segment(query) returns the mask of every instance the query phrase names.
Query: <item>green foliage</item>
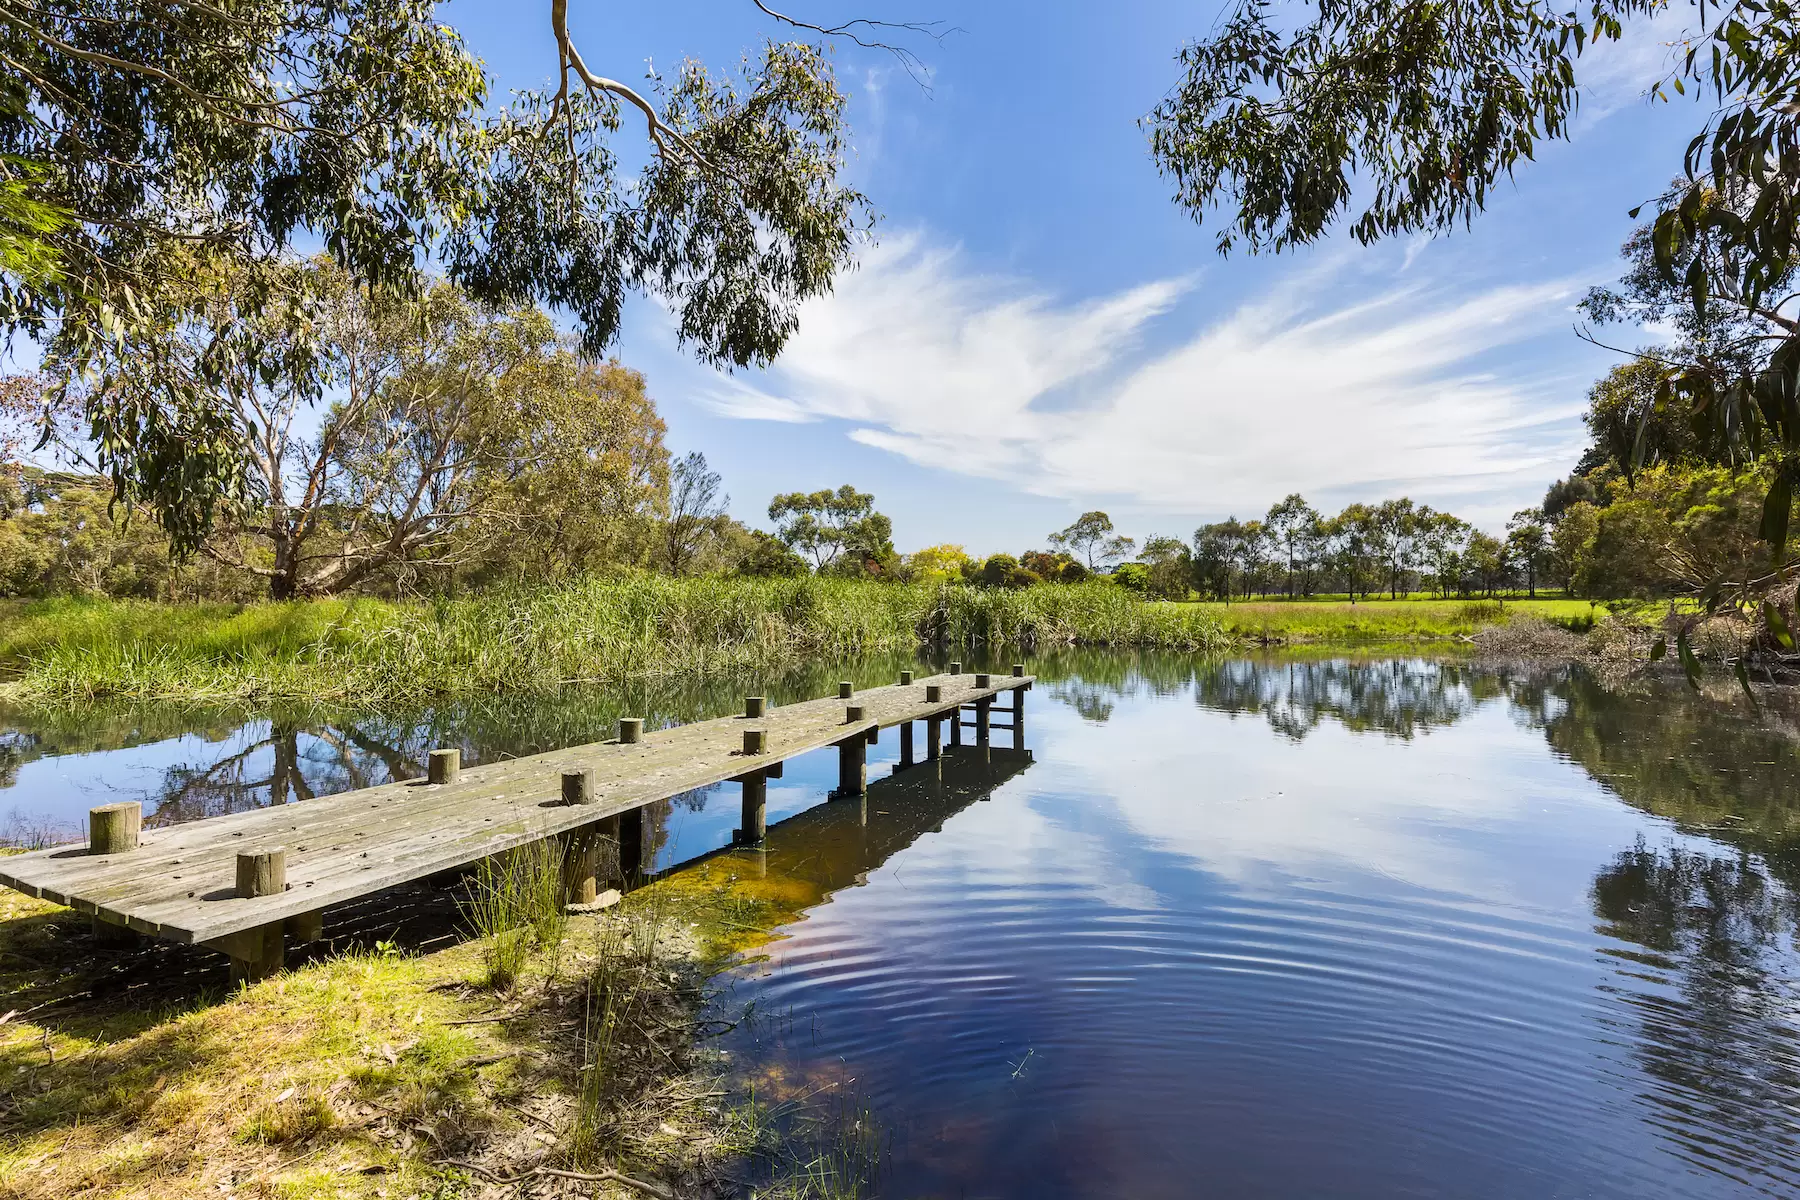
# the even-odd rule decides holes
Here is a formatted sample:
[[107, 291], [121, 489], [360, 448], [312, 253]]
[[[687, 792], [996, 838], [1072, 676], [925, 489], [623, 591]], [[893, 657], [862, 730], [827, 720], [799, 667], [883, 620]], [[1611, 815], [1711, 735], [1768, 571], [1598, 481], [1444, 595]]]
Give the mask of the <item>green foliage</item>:
[[827, 489], [811, 493], [778, 494], [769, 503], [768, 518], [778, 523], [777, 538], [788, 547], [812, 555], [815, 568], [821, 571], [842, 563], [853, 577], [864, 574], [869, 565], [882, 566], [894, 560], [891, 519], [874, 510], [874, 497], [846, 484], [834, 491]]
[[791, 578], [807, 575], [810, 569], [805, 560], [776, 538], [760, 530], [750, 532], [750, 542], [737, 567], [738, 574], [751, 578]]
[[1353, 176], [1362, 182], [1351, 233], [1364, 243], [1395, 234], [1454, 228], [1484, 208], [1490, 188], [1532, 154], [1538, 139], [1563, 137], [1577, 98], [1572, 62], [1588, 36], [1617, 37], [1622, 14], [1651, 11], [1643, 0], [1595, 5], [1591, 28], [1574, 23], [1545, 5], [1494, 0], [1424, 7], [1395, 0], [1343, 0], [1319, 5], [1314, 16], [1291, 20], [1268, 3], [1243, 2], [1223, 18], [1213, 35], [1181, 50], [1182, 80], [1148, 118], [1152, 152], [1162, 172], [1176, 181], [1176, 201], [1198, 217], [1215, 202], [1231, 207], [1231, 221], [1216, 239], [1222, 252], [1241, 240], [1254, 249], [1285, 249], [1317, 240], [1353, 203]]
[[989, 556], [977, 568], [971, 563], [964, 573], [965, 577], [979, 586], [993, 588], [1024, 588], [1042, 582], [1041, 577], [1021, 565], [1019, 560], [1010, 555], [1002, 553]]
[[1085, 566], [1066, 551], [1052, 552], [1033, 550], [1020, 556], [1020, 566], [1045, 581], [1069, 583], [1078, 582], [1092, 574]]
[[[596, 359], [615, 338], [627, 294], [650, 292], [678, 314], [678, 337], [709, 362], [767, 363], [793, 333], [799, 303], [828, 289], [868, 216], [864, 197], [841, 185], [844, 102], [824, 46], [771, 41], [732, 78], [688, 61], [649, 98], [587, 69], [568, 32], [566, 3], [549, 5], [560, 87], [492, 107], [484, 68], [429, 0], [285, 0], [175, 5], [109, 1], [14, 8], [0, 28], [9, 73], [0, 88], [0, 239], [0, 328], [46, 341], [59, 379], [92, 379], [78, 399], [101, 464], [121, 496], [149, 502], [182, 551], [199, 546], [223, 506], [242, 494], [249, 444], [220, 406], [228, 377], [304, 365], [306, 344], [275, 342], [209, 303], [223, 277], [276, 297], [294, 243], [316, 243], [360, 284], [385, 293], [417, 292], [432, 261], [482, 302], [515, 309], [539, 302], [573, 314], [584, 355]], [[189, 324], [200, 328], [207, 350], [190, 361], [142, 359], [126, 343]], [[622, 103], [645, 122], [654, 151], [633, 178], [616, 147]], [[126, 391], [110, 385], [124, 372], [153, 383]]]
[[1049, 537], [1050, 544], [1079, 557], [1087, 571], [1091, 573], [1130, 554], [1135, 546], [1134, 540], [1116, 533], [1111, 519], [1105, 512], [1091, 511], [1083, 514], [1069, 526]]
[[[1350, 232], [1362, 241], [1465, 224], [1488, 203], [1489, 191], [1548, 139], [1565, 138], [1579, 94], [1577, 61], [1591, 42], [1621, 38], [1626, 21], [1649, 19], [1664, 8], [1651, 0], [1597, 0], [1583, 15], [1546, 4], [1493, 0], [1423, 7], [1395, 0], [1349, 0], [1320, 4], [1312, 16], [1291, 22], [1264, 0], [1244, 0], [1207, 39], [1182, 51], [1184, 80], [1149, 117], [1153, 154], [1196, 220], [1214, 203], [1231, 209], [1217, 246], [1280, 250], [1314, 242], [1357, 203]], [[1685, 409], [1694, 442], [1709, 459], [1741, 463], [1800, 450], [1800, 327], [1782, 313], [1800, 249], [1800, 13], [1789, 1], [1736, 0], [1710, 12], [1700, 3], [1702, 33], [1684, 40], [1673, 68], [1652, 90], [1658, 100], [1693, 89], [1709, 98], [1677, 181], [1625, 248], [1631, 267], [1619, 290], [1598, 289], [1583, 304], [1593, 319], [1676, 325], [1678, 340], [1604, 385], [1598, 433], [1629, 474], [1659, 451], [1677, 455], [1690, 448], [1670, 423], [1675, 409]], [[1793, 483], [1786, 471], [1770, 476], [1770, 514], [1761, 531], [1780, 554]]]
[[1140, 595], [1148, 593], [1150, 582], [1150, 568], [1145, 564], [1138, 562], [1122, 563], [1112, 571], [1109, 577], [1115, 584]]
[[1765, 568], [1767, 556], [1759, 535], [1768, 472], [1660, 465], [1641, 471], [1633, 487], [1620, 478], [1609, 482], [1599, 504], [1579, 502], [1565, 513], [1551, 534], [1553, 554], [1564, 563], [1576, 593], [1596, 597], [1649, 597], [1696, 593], [1718, 578], [1744, 578]]
[[975, 563], [961, 545], [942, 544], [922, 549], [906, 556], [902, 566], [903, 577], [910, 582], [940, 583], [957, 581], [967, 577], [967, 573], [975, 569]]

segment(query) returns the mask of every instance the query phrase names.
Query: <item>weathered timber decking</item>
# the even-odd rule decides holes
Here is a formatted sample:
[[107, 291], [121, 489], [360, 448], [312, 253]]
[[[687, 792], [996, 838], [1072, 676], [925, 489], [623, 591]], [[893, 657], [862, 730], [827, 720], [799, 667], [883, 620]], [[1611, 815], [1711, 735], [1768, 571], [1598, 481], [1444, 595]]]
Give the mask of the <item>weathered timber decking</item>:
[[[961, 707], [1031, 685], [1033, 677], [993, 675], [985, 688], [967, 673], [859, 691], [849, 700], [835, 697], [770, 708], [764, 717], [729, 717], [645, 733], [641, 741], [596, 743], [463, 769], [454, 783], [436, 784], [412, 780], [145, 831], [136, 849], [96, 855], [83, 846], [63, 846], [0, 859], [0, 884], [94, 915], [106, 922], [182, 943], [207, 943], [237, 956], [240, 936], [396, 885], [447, 871], [521, 845], [566, 833], [686, 791], [761, 771], [801, 754], [871, 736], [873, 730], [918, 720], [955, 719]], [[234, 881], [238, 854], [284, 850], [287, 889], [268, 896], [240, 897]], [[562, 773], [590, 770], [591, 803], [564, 803]], [[753, 729], [767, 730], [767, 753], [745, 755], [743, 733]], [[862, 720], [846, 720], [846, 705], [862, 705]], [[942, 688], [939, 702], [925, 700], [928, 684]]]

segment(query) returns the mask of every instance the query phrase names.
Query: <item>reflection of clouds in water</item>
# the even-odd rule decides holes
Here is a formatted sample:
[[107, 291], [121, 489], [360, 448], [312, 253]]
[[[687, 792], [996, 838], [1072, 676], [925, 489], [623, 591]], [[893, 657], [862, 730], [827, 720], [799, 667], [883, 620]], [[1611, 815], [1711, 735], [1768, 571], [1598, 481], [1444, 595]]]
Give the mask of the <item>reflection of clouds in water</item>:
[[[1576, 768], [1544, 757], [1541, 736], [1514, 725], [1502, 706], [1483, 703], [1462, 683], [1423, 669], [1383, 670], [1339, 664], [1231, 664], [1201, 677], [1196, 698], [1203, 709], [1124, 698], [1101, 740], [1063, 710], [1044, 714], [1041, 776], [1072, 792], [1106, 796], [1135, 839], [1181, 856], [1243, 887], [1289, 888], [1296, 878], [1328, 883], [1348, 877], [1385, 876], [1408, 886], [1506, 904], [1521, 902], [1520, 871], [1496, 872], [1487, 852], [1464, 843], [1471, 838], [1504, 836], [1507, 826], [1529, 820], [1542, 806], [1591, 806], [1594, 819], [1626, 823]], [[1285, 720], [1246, 724], [1242, 714], [1290, 714], [1304, 712], [1308, 733], [1297, 740]], [[1495, 791], [1493, 777], [1531, 778], [1530, 790]], [[1437, 721], [1439, 736], [1400, 740]]]

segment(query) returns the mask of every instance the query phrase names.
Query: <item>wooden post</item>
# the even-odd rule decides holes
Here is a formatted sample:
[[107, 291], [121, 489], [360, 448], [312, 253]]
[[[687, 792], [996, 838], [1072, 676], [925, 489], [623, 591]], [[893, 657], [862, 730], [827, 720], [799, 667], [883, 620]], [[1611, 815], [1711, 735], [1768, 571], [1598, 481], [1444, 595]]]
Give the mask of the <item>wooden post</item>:
[[962, 664], [959, 660], [950, 662], [948, 674], [953, 675], [960, 675], [962, 672]]
[[229, 940], [228, 952], [231, 962], [231, 980], [234, 984], [256, 982], [280, 970], [285, 962], [284, 928], [282, 922], [275, 922], [233, 935]]
[[[598, 862], [602, 833], [597, 823], [564, 832], [559, 838], [564, 905], [591, 905], [598, 897]], [[561, 773], [561, 794], [564, 805], [585, 805], [595, 803], [597, 796], [593, 773], [590, 769], [570, 769]]]
[[285, 852], [283, 848], [272, 848], [261, 852], [239, 852], [236, 857], [235, 891], [239, 898], [252, 898], [273, 895], [286, 891]]
[[949, 717], [950, 729], [950, 745], [954, 747], [962, 746], [963, 706], [959, 704], [952, 712]]
[[975, 702], [976, 712], [976, 746], [981, 747], [987, 747], [990, 742], [990, 712], [992, 704], [992, 697], [981, 697]]
[[767, 731], [760, 729], [743, 731], [743, 738], [742, 753], [746, 756], [760, 755], [767, 752]]
[[597, 797], [593, 774], [590, 769], [573, 769], [563, 771], [561, 775], [561, 792], [562, 800], [565, 805], [583, 805], [593, 803]]
[[[232, 982], [254, 982], [279, 970], [285, 961], [284, 922], [277, 921], [234, 935], [231, 940]], [[239, 897], [250, 898], [280, 894], [286, 890], [285, 851], [279, 847], [257, 852], [241, 852], [236, 856], [235, 892]]]
[[650, 856], [647, 852], [648, 824], [645, 820], [645, 808], [639, 807], [621, 813], [618, 820], [619, 866], [622, 879], [627, 888], [637, 886], [647, 868]]
[[[1025, 730], [1024, 717], [1026, 688], [1021, 686], [1013, 690], [1012, 718], [1013, 746], [1014, 750], [1023, 750], [1025, 746]], [[1022, 673], [1022, 667], [1015, 667], [1015, 673]]]
[[914, 672], [911, 670], [902, 670], [900, 673], [899, 683], [903, 686], [907, 686], [913, 684], [914, 678]]
[[598, 822], [569, 831], [559, 836], [564, 905], [591, 905], [598, 897], [598, 863], [602, 834]]
[[622, 744], [635, 744], [641, 741], [644, 725], [644, 717], [621, 717], [618, 723], [618, 742]]
[[286, 933], [294, 937], [296, 941], [304, 943], [321, 940], [323, 936], [323, 910], [316, 910], [288, 918], [285, 923]]
[[861, 705], [847, 705], [846, 710], [845, 724], [859, 723], [865, 719], [865, 708]]
[[847, 700], [853, 697], [854, 693], [854, 687], [852, 682], [848, 681], [841, 681], [838, 686], [838, 698]]
[[129, 851], [138, 848], [141, 830], [142, 809], [140, 802], [122, 802], [95, 807], [89, 810], [89, 854], [100, 855]]
[[460, 772], [460, 750], [455, 748], [431, 750], [428, 756], [427, 779], [429, 783], [438, 785], [454, 783], [458, 780]]
[[931, 704], [940, 703], [942, 700], [942, 685], [932, 684], [926, 685], [926, 702]]
[[762, 843], [766, 836], [766, 777], [763, 771], [757, 770], [741, 777], [742, 792], [741, 819], [737, 841], [743, 845], [754, 845]]
[[90, 917], [91, 931], [97, 941], [104, 945], [123, 949], [136, 946], [142, 938], [135, 931], [124, 925], [116, 924], [95, 915]]
[[977, 673], [975, 677], [975, 685], [977, 689], [983, 689], [988, 688], [991, 684], [991, 679], [989, 674], [985, 673]]
[[840, 772], [839, 785], [832, 798], [859, 798], [866, 792], [866, 740], [860, 733], [838, 744], [840, 755]]
[[941, 754], [941, 725], [942, 717], [933, 715], [927, 719], [927, 742], [926, 761], [931, 762], [938, 760]]
[[766, 708], [766, 698], [762, 696], [747, 696], [745, 700], [745, 709], [744, 714], [746, 718], [758, 719], [764, 717]]
[[913, 722], [907, 721], [901, 724], [899, 728], [899, 767], [903, 769], [913, 765], [914, 745]]
[[1024, 663], [1014, 663], [1011, 667], [1011, 673], [1014, 678], [1022, 678], [1025, 673]]

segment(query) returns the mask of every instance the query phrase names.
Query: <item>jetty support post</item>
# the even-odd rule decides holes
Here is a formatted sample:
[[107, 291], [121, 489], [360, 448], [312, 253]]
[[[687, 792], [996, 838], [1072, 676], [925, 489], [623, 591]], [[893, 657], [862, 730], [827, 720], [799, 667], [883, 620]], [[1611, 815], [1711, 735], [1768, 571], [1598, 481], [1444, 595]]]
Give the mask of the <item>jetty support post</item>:
[[[601, 849], [604, 842], [602, 823], [594, 822], [566, 832], [559, 837], [564, 905], [592, 905], [598, 898]], [[589, 805], [597, 800], [597, 792], [592, 771], [588, 769], [564, 770], [561, 775], [561, 801], [568, 806]]]
[[[280, 970], [285, 962], [285, 921], [276, 921], [234, 934], [214, 944], [231, 958], [231, 979], [234, 984], [256, 982]], [[240, 852], [236, 858], [234, 893], [240, 898], [248, 899], [279, 894], [286, 890], [285, 849], [272, 847], [264, 850]]]
[[[1025, 746], [1025, 697], [1026, 687], [1022, 686], [1013, 689], [1012, 711], [1013, 750], [1023, 750]], [[1015, 667], [1015, 673], [1022, 673], [1022, 668]]]
[[438, 786], [457, 782], [460, 772], [460, 750], [455, 748], [435, 749], [429, 752], [427, 767], [427, 782]]
[[899, 756], [898, 769], [904, 769], [913, 765], [914, 757], [914, 741], [913, 722], [905, 721], [899, 727]]
[[[89, 832], [88, 855], [106, 855], [129, 852], [139, 846], [143, 810], [139, 802], [123, 802], [94, 807], [89, 810]], [[128, 927], [94, 915], [91, 919], [92, 933], [103, 944], [121, 946], [135, 945], [139, 939], [137, 934]]]
[[647, 842], [650, 830], [643, 807], [627, 810], [598, 822], [596, 826], [602, 850], [608, 841], [615, 847], [616, 879], [621, 891], [627, 891], [641, 883], [641, 875], [652, 856]]
[[[985, 749], [990, 744], [991, 728], [991, 709], [993, 700], [992, 696], [982, 696], [975, 701], [976, 717], [976, 745]], [[976, 674], [976, 687], [985, 689], [990, 685], [990, 677], [986, 674]]]
[[[833, 799], [861, 798], [866, 792], [866, 760], [867, 736], [865, 732], [859, 731], [852, 736], [838, 743], [839, 755], [839, 786], [832, 794]], [[860, 724], [864, 718], [864, 708], [858, 704], [846, 707], [846, 724]]]
[[[736, 833], [737, 844], [753, 846], [761, 844], [766, 838], [766, 801], [768, 770], [758, 768], [737, 777], [742, 788], [740, 825]], [[748, 758], [767, 754], [768, 747], [767, 730], [744, 730], [742, 753]]]
[[[927, 742], [926, 761], [935, 762], [941, 755], [941, 715], [935, 714], [926, 718]], [[942, 689], [940, 685], [928, 684], [926, 688], [926, 703], [933, 704], [941, 702], [942, 696]]]

